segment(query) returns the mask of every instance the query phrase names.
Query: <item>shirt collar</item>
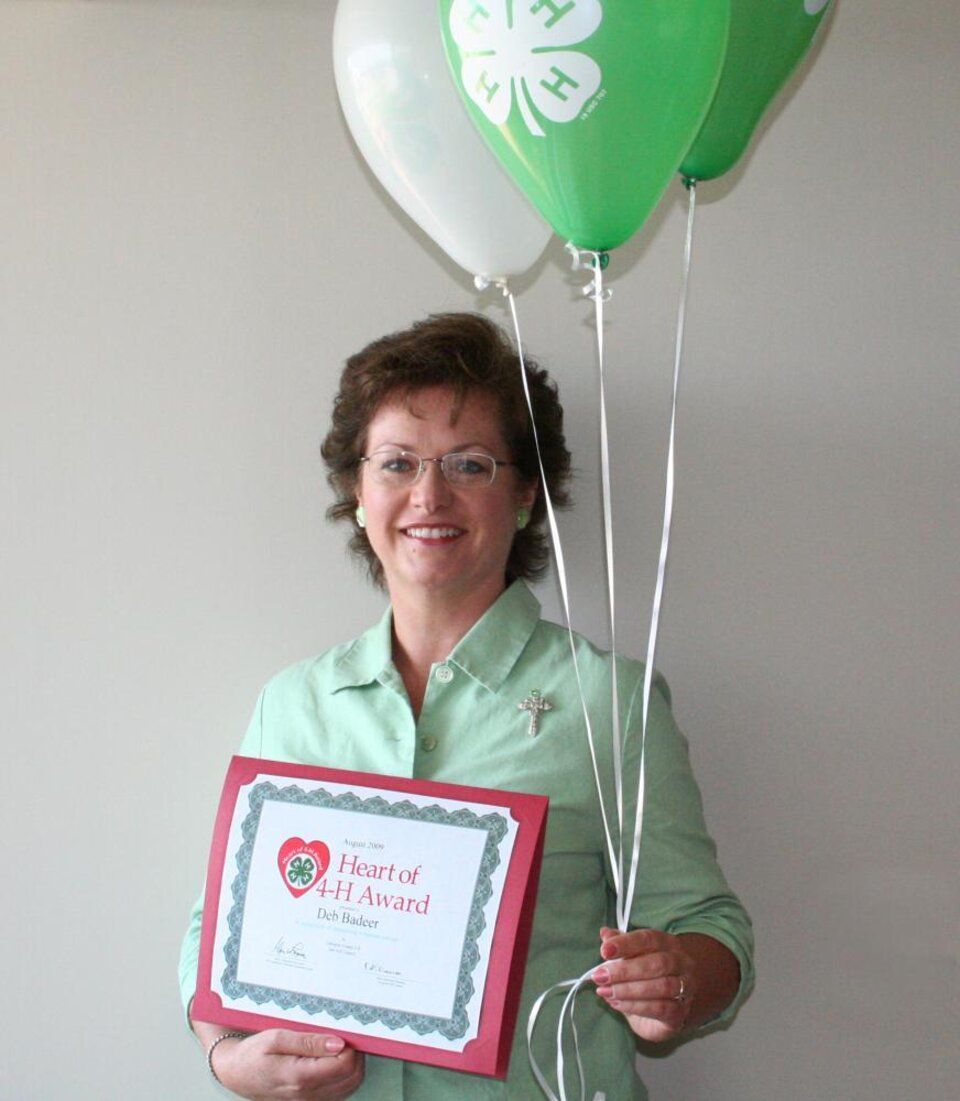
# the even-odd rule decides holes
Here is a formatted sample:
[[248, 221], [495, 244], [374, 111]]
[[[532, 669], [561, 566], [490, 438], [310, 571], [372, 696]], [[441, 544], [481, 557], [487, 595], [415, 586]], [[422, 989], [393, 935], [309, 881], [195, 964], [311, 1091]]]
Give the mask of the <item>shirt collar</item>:
[[[540, 604], [525, 583], [518, 580], [509, 586], [457, 644], [448, 659], [491, 691], [497, 691], [513, 668], [535, 629], [540, 618]], [[386, 683], [395, 677], [392, 659], [392, 612], [389, 607], [379, 622], [347, 646], [334, 662], [333, 691], [377, 682]]]
[[449, 660], [491, 691], [496, 692], [511, 672], [539, 622], [540, 614], [540, 603], [524, 582], [518, 580], [509, 586], [460, 641], [451, 653]]
[[333, 691], [370, 684], [389, 675], [392, 668], [392, 609], [388, 608], [378, 623], [348, 644], [334, 662], [333, 677]]

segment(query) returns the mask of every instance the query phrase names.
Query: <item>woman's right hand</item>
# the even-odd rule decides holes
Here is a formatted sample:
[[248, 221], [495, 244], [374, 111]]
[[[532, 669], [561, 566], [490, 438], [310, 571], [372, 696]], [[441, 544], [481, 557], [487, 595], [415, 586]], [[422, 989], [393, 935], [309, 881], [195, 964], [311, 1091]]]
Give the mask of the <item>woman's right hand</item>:
[[[251, 1035], [243, 1039], [226, 1039], [213, 1052], [212, 1061], [216, 1076], [223, 1086], [250, 1101], [340, 1101], [354, 1093], [363, 1080], [364, 1066], [362, 1054], [350, 1047], [339, 1037], [330, 1034], [274, 1029]], [[209, 1041], [201, 1033], [197, 1022], [195, 1028], [202, 1043], [211, 1043], [223, 1030], [215, 1027]]]

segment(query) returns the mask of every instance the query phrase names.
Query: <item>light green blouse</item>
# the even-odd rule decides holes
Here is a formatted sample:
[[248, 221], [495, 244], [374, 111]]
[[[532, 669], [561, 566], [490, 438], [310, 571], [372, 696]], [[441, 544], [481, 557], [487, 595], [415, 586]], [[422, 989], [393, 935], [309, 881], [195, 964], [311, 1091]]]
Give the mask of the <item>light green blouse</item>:
[[[580, 976], [599, 961], [599, 926], [614, 925], [612, 884], [582, 711], [566, 629], [540, 619], [539, 603], [523, 582], [517, 582], [484, 614], [443, 663], [434, 666], [418, 720], [391, 659], [391, 613], [359, 638], [285, 670], [265, 686], [240, 752], [249, 756], [542, 794], [550, 798], [546, 844], [533, 931], [509, 1075], [504, 1082], [377, 1057], [367, 1057], [365, 1083], [354, 1096], [359, 1101], [543, 1101], [528, 1064], [525, 1039], [526, 1018], [536, 996], [556, 982]], [[724, 1015], [729, 1017], [752, 983], [752, 935], [748, 916], [724, 879], [704, 824], [700, 795], [689, 766], [687, 744], [672, 720], [666, 684], [656, 680], [647, 735], [647, 776], [640, 870], [630, 926], [708, 934], [729, 947], [742, 968], [740, 993]], [[576, 1017], [589, 1098], [604, 1090], [608, 1101], [629, 1101], [647, 1096], [634, 1068], [634, 1039], [622, 1018], [586, 988], [578, 999]], [[579, 665], [603, 778], [611, 789], [611, 657], [576, 635]], [[627, 747], [625, 798], [635, 797], [643, 671], [641, 663], [617, 659], [621, 720]], [[195, 989], [200, 919], [198, 902], [184, 941], [179, 967], [184, 1006]], [[558, 996], [542, 1011], [534, 1043], [538, 1062], [553, 1074]], [[540, 714], [538, 736], [530, 737], [530, 713], [517, 706], [536, 689], [552, 707]], [[610, 800], [610, 823], [617, 820]]]

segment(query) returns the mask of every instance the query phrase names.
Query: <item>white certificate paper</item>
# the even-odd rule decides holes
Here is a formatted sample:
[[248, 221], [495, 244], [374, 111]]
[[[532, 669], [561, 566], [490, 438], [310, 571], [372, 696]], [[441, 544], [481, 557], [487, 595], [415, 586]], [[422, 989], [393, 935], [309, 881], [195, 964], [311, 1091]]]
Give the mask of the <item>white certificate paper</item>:
[[[499, 1073], [502, 1039], [497, 1021], [482, 1013], [493, 958], [499, 973], [511, 974], [518, 949], [523, 955], [531, 914], [530, 879], [538, 865], [531, 857], [541, 841], [545, 800], [533, 797], [235, 758], [225, 787], [211, 861], [214, 889], [208, 881], [196, 1016], [230, 1023], [259, 1021], [330, 1030], [351, 1036], [362, 1049], [417, 1058], [406, 1045], [427, 1049], [420, 1059], [470, 1069], [483, 1050], [488, 1073]], [[517, 879], [516, 843], [532, 805], [539, 812], [540, 832], [526, 841]], [[507, 998], [498, 1015], [509, 1019], [516, 1006]], [[501, 935], [498, 953], [493, 953], [498, 924]]]

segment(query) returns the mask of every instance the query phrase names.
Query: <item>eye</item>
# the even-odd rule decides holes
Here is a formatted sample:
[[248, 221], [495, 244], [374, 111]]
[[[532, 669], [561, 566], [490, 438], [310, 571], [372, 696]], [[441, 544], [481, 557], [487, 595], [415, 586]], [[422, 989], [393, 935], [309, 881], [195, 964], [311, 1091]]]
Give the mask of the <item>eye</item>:
[[387, 474], [403, 475], [416, 471], [419, 465], [418, 460], [407, 453], [398, 451], [376, 454], [377, 469]]
[[489, 463], [477, 456], [469, 454], [456, 455], [456, 468], [459, 473], [465, 475], [472, 475], [484, 473], [489, 469]]
[[462, 482], [480, 481], [484, 482], [489, 481], [495, 466], [494, 461], [489, 457], [481, 453], [452, 453], [445, 458], [445, 472], [450, 479]]

